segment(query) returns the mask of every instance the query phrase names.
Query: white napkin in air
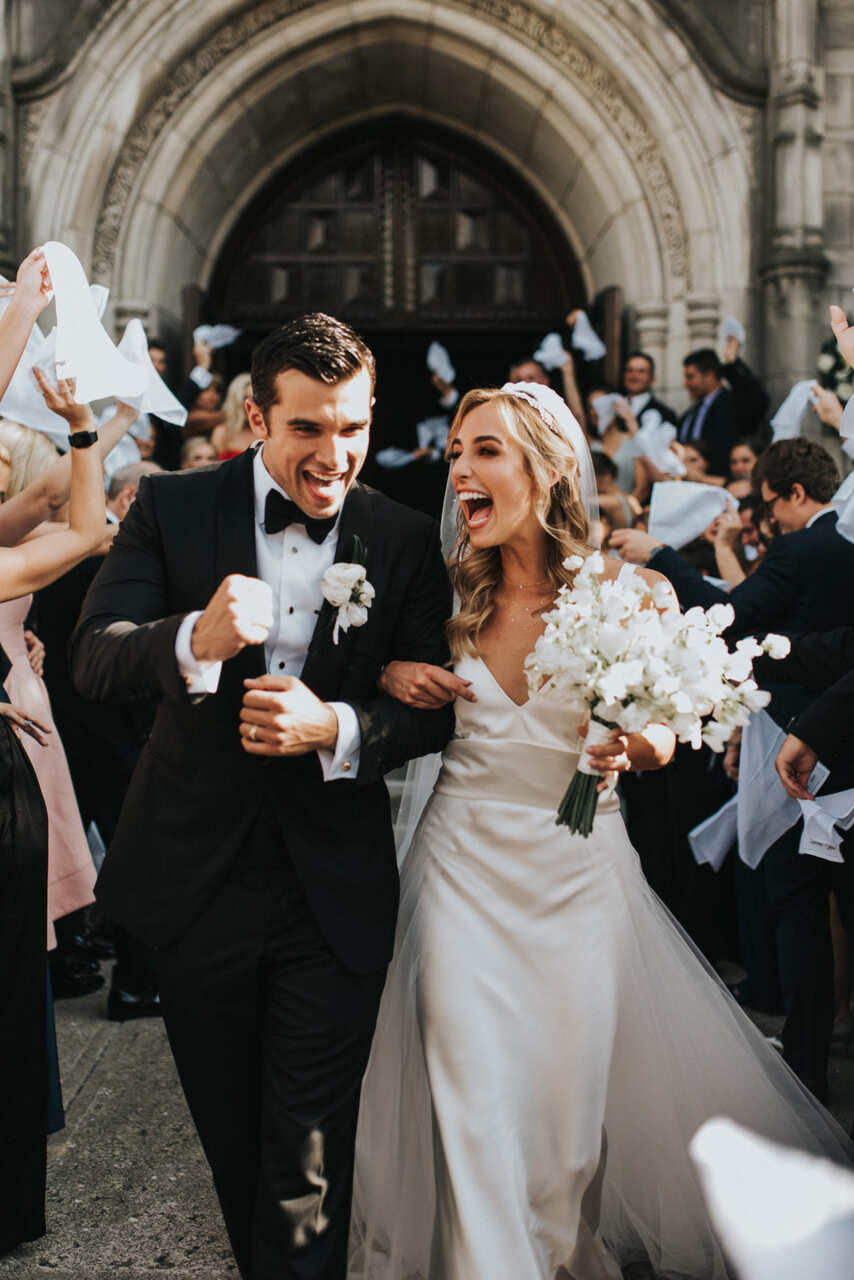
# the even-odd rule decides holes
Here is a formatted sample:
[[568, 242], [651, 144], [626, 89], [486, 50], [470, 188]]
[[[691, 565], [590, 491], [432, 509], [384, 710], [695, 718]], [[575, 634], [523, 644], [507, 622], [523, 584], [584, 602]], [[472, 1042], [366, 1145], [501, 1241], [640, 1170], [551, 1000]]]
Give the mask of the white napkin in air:
[[677, 550], [699, 537], [719, 515], [728, 509], [737, 511], [737, 505], [731, 494], [721, 487], [692, 482], [661, 482], [653, 485], [648, 529], [651, 536], [664, 542]]
[[453, 387], [456, 377], [456, 373], [447, 350], [443, 345], [436, 341], [432, 341], [428, 348], [426, 360], [427, 367], [430, 372], [435, 374], [446, 384]]
[[151, 413], [171, 424], [183, 427], [189, 414], [187, 410], [168, 388], [157, 372], [149, 356], [147, 339], [141, 320], [134, 318], [129, 321], [118, 347], [119, 351], [128, 359], [145, 370], [146, 382], [144, 389], [138, 396], [124, 397], [124, 402], [135, 408], [141, 413]]
[[197, 326], [193, 332], [193, 343], [202, 342], [213, 350], [231, 345], [243, 331], [228, 324], [217, 324], [215, 325], [205, 325]]
[[545, 336], [534, 354], [533, 359], [549, 372], [561, 368], [566, 362], [568, 356], [559, 333], [552, 331]]
[[606, 346], [593, 328], [585, 311], [578, 311], [573, 328], [571, 343], [573, 348], [581, 352], [585, 361], [594, 361], [602, 358], [606, 353]]
[[801, 420], [807, 407], [812, 401], [812, 389], [815, 379], [808, 379], [795, 383], [777, 410], [770, 422], [773, 432], [773, 442], [784, 439], [797, 438], [801, 433]]

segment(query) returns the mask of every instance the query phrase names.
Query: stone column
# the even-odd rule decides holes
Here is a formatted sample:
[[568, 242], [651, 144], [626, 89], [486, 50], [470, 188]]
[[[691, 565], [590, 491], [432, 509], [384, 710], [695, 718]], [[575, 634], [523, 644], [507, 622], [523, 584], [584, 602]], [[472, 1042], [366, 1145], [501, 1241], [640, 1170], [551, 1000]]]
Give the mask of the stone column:
[[771, 399], [779, 399], [794, 381], [811, 376], [825, 321], [821, 291], [828, 264], [823, 250], [822, 159], [823, 121], [820, 72], [817, 66], [817, 0], [775, 0], [773, 59], [767, 115], [767, 149], [765, 205], [770, 214], [763, 241], [767, 248], [760, 266], [764, 307], [764, 365]]
[[669, 305], [663, 302], [649, 302], [637, 306], [634, 313], [635, 343], [637, 349], [646, 352], [654, 359], [659, 378], [665, 375], [669, 331], [670, 309]]
[[720, 326], [720, 299], [712, 297], [689, 296], [686, 300], [686, 324], [688, 336], [688, 348], [686, 352], [706, 347], [717, 349]]

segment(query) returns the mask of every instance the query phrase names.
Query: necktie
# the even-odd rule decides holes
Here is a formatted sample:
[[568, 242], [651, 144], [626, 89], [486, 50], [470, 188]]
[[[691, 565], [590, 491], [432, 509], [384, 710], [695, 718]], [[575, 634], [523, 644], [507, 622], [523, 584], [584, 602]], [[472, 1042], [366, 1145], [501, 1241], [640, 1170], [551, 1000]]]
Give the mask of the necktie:
[[683, 421], [679, 436], [680, 442], [683, 443], [691, 442], [695, 439], [694, 430], [702, 405], [702, 400], [695, 405]]
[[267, 534], [276, 534], [292, 524], [303, 524], [310, 538], [318, 545], [323, 542], [337, 521], [337, 514], [327, 518], [313, 518], [308, 516], [291, 500], [285, 497], [275, 489], [271, 489], [266, 497], [264, 526]]

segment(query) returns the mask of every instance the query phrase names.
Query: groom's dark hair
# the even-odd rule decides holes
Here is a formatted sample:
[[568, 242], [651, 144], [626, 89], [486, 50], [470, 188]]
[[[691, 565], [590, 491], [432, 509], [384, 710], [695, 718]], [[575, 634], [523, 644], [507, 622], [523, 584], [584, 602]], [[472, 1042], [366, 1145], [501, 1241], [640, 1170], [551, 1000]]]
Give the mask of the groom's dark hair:
[[280, 327], [263, 340], [253, 353], [251, 368], [252, 395], [264, 416], [277, 399], [275, 380], [279, 373], [292, 369], [330, 385], [348, 380], [365, 368], [370, 372], [372, 390], [375, 383], [376, 372], [374, 356], [362, 338], [348, 325], [324, 313], [311, 313], [299, 317]]

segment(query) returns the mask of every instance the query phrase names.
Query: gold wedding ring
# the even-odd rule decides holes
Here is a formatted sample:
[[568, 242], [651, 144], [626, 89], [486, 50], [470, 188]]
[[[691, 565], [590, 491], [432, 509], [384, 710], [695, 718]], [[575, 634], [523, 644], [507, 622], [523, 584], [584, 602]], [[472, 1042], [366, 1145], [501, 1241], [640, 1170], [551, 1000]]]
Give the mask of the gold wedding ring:
[[257, 725], [253, 724], [250, 727], [249, 733], [248, 735], [250, 740], [254, 742], [257, 737]]

